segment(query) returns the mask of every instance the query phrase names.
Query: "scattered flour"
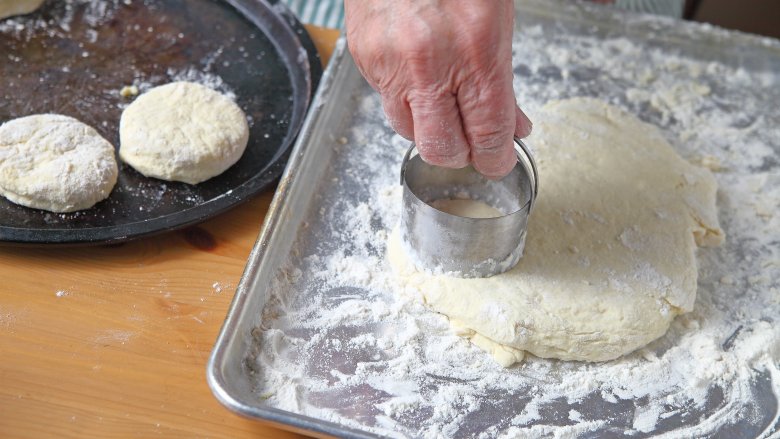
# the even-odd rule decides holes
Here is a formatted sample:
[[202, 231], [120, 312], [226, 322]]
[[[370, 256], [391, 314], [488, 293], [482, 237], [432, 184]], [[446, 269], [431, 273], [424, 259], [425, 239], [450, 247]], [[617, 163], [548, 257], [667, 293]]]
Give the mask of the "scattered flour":
[[[80, 18], [75, 14], [83, 8], [84, 12], [80, 19], [86, 22], [90, 27], [95, 28], [110, 21], [115, 16], [117, 9], [123, 5], [131, 5], [135, 0], [66, 0], [68, 1], [49, 2], [45, 7], [63, 8], [62, 13], [52, 14], [52, 18], [43, 18], [39, 13], [15, 17], [0, 21], [0, 33], [13, 35], [14, 37], [28, 41], [40, 33], [53, 37], [67, 37], [75, 20]], [[97, 38], [97, 34], [93, 33], [87, 36], [93, 40]], [[93, 28], [87, 32], [95, 32]]]
[[[224, 81], [222, 77], [214, 73], [208, 71], [208, 66], [199, 68], [191, 66], [183, 69], [168, 69], [165, 75], [153, 75], [147, 78], [142, 72], [136, 72], [136, 77], [132, 85], [124, 87], [134, 88], [136, 92], [127, 96], [131, 98], [139, 94], [143, 94], [156, 87], [164, 84], [183, 81], [197, 83], [219, 92], [235, 102], [237, 100], [237, 96], [231, 87]], [[119, 107], [123, 109], [129, 105], [129, 98], [126, 102], [119, 104]]]
[[93, 342], [100, 345], [124, 345], [130, 341], [138, 335], [136, 332], [123, 330], [111, 329], [101, 332], [91, 339]]
[[[532, 114], [548, 100], [584, 95], [600, 97], [661, 127], [679, 153], [716, 171], [719, 187], [719, 218], [728, 238], [724, 247], [699, 251], [699, 290], [694, 311], [676, 319], [666, 335], [645, 348], [614, 361], [595, 364], [546, 360], [530, 356], [518, 366], [506, 370], [451, 329], [445, 317], [429, 311], [411, 292], [397, 292], [385, 255], [386, 236], [399, 217], [398, 167], [408, 144], [386, 126], [378, 97], [364, 88], [354, 96], [356, 108], [343, 139], [327, 145], [336, 151], [329, 173], [323, 178], [289, 262], [274, 281], [260, 330], [255, 332], [259, 348], [254, 358], [258, 399], [271, 406], [392, 437], [588, 437], [619, 436], [706, 437], [718, 433], [723, 437], [778, 437], [777, 397], [780, 393], [780, 328], [775, 324], [780, 312], [780, 213], [780, 122], [778, 74], [689, 56], [620, 36], [599, 36], [589, 31], [561, 32], [555, 24], [523, 25], [515, 38], [514, 64], [519, 102]], [[665, 20], [636, 17], [627, 26], [649, 26], [662, 36], [684, 26]], [[691, 37], [708, 32], [719, 38], [724, 32], [696, 26]], [[618, 245], [640, 245], [628, 229]], [[780, 44], [760, 42], [776, 50]]]
[[[56, 2], [47, 2], [43, 7], [52, 12], [14, 17], [6, 20], [0, 20], [0, 34], [10, 35], [15, 39], [26, 43], [37, 36], [44, 35], [52, 38], [74, 40], [74, 28], [81, 28], [80, 23], [86, 23], [85, 35], [75, 37], [95, 44], [100, 38], [101, 26], [107, 25], [114, 19], [121, 8], [144, 4], [144, 0], [63, 0]], [[115, 89], [105, 90], [109, 94], [116, 94], [119, 88], [122, 97], [131, 98], [156, 86], [171, 82], [184, 81], [198, 83], [227, 95], [234, 102], [237, 98], [235, 91], [218, 75], [212, 71], [224, 52], [224, 47], [219, 47], [191, 66], [183, 68], [169, 68], [166, 73], [149, 76], [139, 71], [134, 72], [135, 79], [132, 84], [115, 84]], [[80, 55], [85, 58], [92, 56], [89, 50], [83, 50]], [[9, 61], [20, 62], [21, 58], [9, 57]], [[65, 65], [61, 71], [69, 73], [71, 68]], [[120, 103], [120, 108], [124, 108], [128, 102]], [[154, 28], [150, 27], [148, 32], [154, 32]], [[179, 34], [177, 38], [183, 38], [184, 34]], [[136, 23], [134, 30], [140, 29]], [[0, 55], [0, 59], [4, 59], [4, 55]]]

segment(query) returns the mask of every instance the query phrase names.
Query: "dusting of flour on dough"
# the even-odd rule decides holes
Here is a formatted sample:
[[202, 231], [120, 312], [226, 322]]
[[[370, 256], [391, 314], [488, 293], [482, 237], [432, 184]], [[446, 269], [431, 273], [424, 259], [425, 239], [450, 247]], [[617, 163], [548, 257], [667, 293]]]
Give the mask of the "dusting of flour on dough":
[[170, 181], [179, 181], [194, 185], [219, 175], [238, 161], [245, 151], [249, 135], [249, 128], [246, 116], [237, 104], [227, 97], [201, 84], [181, 81], [157, 87], [145, 93], [124, 110], [120, 123], [120, 147], [119, 154], [122, 160], [144, 175]]
[[0, 194], [13, 202], [24, 206], [56, 212], [72, 212], [89, 208], [108, 197], [115, 185], [118, 177], [118, 169], [113, 146], [91, 127], [71, 117], [52, 114], [43, 114], [18, 118], [0, 125]]

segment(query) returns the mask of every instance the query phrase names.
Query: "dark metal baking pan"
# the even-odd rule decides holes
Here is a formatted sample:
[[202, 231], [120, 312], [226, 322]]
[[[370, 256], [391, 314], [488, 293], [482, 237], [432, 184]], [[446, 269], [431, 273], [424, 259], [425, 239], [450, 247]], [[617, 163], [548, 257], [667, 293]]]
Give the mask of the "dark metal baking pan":
[[250, 144], [240, 161], [223, 174], [195, 186], [146, 178], [121, 162], [118, 183], [110, 197], [90, 209], [64, 215], [18, 206], [0, 197], [0, 242], [7, 244], [56, 244], [81, 245], [119, 242], [183, 227], [205, 220], [241, 203], [269, 186], [281, 175], [322, 73], [321, 61], [305, 29], [285, 7], [273, 0], [183, 0], [111, 1], [47, 1], [36, 14], [0, 21], [0, 77], [0, 123], [18, 117], [40, 113], [57, 113], [72, 116], [94, 127], [118, 148], [118, 126], [122, 109], [132, 101], [119, 95], [124, 85], [142, 84], [142, 90], [178, 79], [192, 80], [235, 94], [237, 102], [250, 118]]

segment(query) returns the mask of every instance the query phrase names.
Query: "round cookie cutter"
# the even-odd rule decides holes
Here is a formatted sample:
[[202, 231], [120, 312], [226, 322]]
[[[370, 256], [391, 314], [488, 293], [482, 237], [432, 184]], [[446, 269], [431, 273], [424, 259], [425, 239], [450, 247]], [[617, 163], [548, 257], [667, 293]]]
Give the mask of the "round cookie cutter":
[[[460, 277], [488, 277], [505, 272], [516, 265], [522, 256], [525, 243], [528, 219], [538, 195], [538, 170], [530, 150], [522, 140], [515, 137], [515, 148], [518, 164], [507, 176], [499, 180], [488, 179], [471, 166], [455, 169], [433, 166], [423, 161], [413, 143], [405, 155], [401, 169], [401, 182], [403, 193], [400, 233], [403, 246], [417, 268], [430, 273], [450, 275]], [[504, 215], [493, 218], [467, 218], [444, 212], [432, 206], [433, 202], [446, 199], [468, 199], [480, 201], [500, 211]]]

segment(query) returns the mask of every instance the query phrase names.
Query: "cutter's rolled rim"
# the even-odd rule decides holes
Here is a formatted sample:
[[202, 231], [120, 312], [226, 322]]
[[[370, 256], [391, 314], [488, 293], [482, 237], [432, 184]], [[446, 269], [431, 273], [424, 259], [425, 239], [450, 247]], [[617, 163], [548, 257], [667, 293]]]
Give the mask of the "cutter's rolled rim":
[[[527, 209], [529, 215], [532, 210], [538, 195], [538, 187], [539, 177], [537, 165], [529, 147], [520, 138], [514, 136], [515, 150], [517, 156], [518, 164], [523, 166], [525, 173], [529, 180], [531, 185], [531, 192], [529, 200], [522, 206], [514, 211], [495, 218], [469, 218], [473, 220], [492, 220], [509, 216], [514, 215]], [[407, 164], [414, 155], [419, 155], [416, 144], [412, 142], [403, 159], [401, 168], [400, 179], [400, 184], [408, 190], [418, 201], [435, 209], [434, 207], [420, 199], [409, 187], [406, 181], [406, 172]], [[436, 209], [443, 214], [458, 217], [458, 216]]]

